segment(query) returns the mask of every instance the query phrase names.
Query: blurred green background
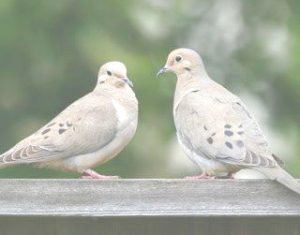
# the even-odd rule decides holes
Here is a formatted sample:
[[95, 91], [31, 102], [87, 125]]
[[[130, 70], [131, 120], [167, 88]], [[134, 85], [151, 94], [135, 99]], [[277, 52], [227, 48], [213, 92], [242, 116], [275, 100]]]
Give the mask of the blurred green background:
[[[174, 75], [168, 75], [156, 80], [155, 74], [164, 64], [169, 51], [178, 47], [188, 47], [196, 50], [202, 55], [210, 76], [241, 97], [258, 120], [267, 137], [274, 152], [286, 161], [286, 168], [296, 176], [300, 175], [300, 1], [278, 0], [264, 0], [240, 1], [236, 0], [202, 1], [191, 0], [173, 1], [147, 0], [142, 1], [92, 0], [85, 1], [65, 0], [0, 0], [0, 152], [4, 152], [21, 139], [34, 132], [68, 105], [94, 88], [99, 65], [111, 60], [122, 60], [128, 67], [128, 75], [134, 83], [140, 107], [138, 132], [130, 145], [117, 157], [108, 163], [95, 169], [101, 173], [117, 175], [124, 177], [180, 177], [198, 172], [198, 168], [187, 159], [177, 145], [172, 116], [172, 100], [176, 80]], [[66, 173], [34, 168], [30, 166], [20, 166], [0, 170], [0, 178], [37, 178], [78, 177], [78, 174]]]

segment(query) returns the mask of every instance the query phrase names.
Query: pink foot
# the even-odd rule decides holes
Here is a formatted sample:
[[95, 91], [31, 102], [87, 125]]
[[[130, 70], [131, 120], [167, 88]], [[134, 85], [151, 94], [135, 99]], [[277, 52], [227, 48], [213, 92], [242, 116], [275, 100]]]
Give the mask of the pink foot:
[[215, 176], [210, 176], [206, 173], [202, 173], [201, 175], [191, 176], [186, 176], [185, 179], [191, 179], [189, 180], [198, 179], [215, 179]]
[[99, 174], [96, 172], [90, 169], [86, 170], [82, 173], [82, 174], [80, 178], [85, 179], [117, 179], [121, 177], [117, 176], [108, 176]]

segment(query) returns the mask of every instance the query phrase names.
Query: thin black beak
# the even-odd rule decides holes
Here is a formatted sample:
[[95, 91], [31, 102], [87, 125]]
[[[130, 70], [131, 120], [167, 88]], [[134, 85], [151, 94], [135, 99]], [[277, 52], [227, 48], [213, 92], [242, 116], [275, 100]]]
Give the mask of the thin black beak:
[[133, 84], [132, 81], [127, 78], [122, 78], [122, 80], [126, 83], [132, 88], [133, 88]]
[[158, 77], [168, 71], [168, 68], [166, 67], [162, 67], [164, 68], [160, 69], [156, 75]]

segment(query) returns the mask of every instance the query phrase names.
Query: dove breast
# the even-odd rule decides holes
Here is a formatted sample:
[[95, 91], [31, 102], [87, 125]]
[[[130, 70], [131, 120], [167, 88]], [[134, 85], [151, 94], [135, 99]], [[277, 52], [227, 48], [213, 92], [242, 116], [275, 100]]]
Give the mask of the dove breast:
[[122, 129], [122, 127], [123, 129], [125, 125], [126, 126], [128, 122], [130, 117], [129, 118], [129, 114], [128, 112], [123, 105], [119, 104], [121, 103], [115, 99], [114, 100], [113, 98], [112, 103], [116, 111], [117, 116], [118, 120], [118, 127]]

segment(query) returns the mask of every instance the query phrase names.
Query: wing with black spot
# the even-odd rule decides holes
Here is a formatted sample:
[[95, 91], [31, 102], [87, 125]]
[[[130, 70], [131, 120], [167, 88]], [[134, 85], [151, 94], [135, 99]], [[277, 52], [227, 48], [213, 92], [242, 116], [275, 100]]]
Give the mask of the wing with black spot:
[[276, 166], [276, 162], [270, 154], [267, 143], [257, 123], [247, 110], [240, 100], [236, 97], [232, 95], [228, 95], [225, 100], [215, 94], [199, 92], [191, 92], [183, 98], [176, 108], [175, 112], [175, 123], [178, 134], [182, 142], [192, 151], [198, 155], [217, 160], [225, 163], [247, 167], [256, 166], [272, 167]]
[[75, 102], [62, 112], [55, 118], [34, 134], [23, 140], [11, 149], [0, 156], [0, 164], [8, 164], [27, 163], [48, 161], [89, 153], [98, 150], [109, 143], [115, 136], [117, 132], [117, 118], [115, 114], [116, 111], [109, 98], [105, 97], [93, 97], [93, 94], [89, 94]]

